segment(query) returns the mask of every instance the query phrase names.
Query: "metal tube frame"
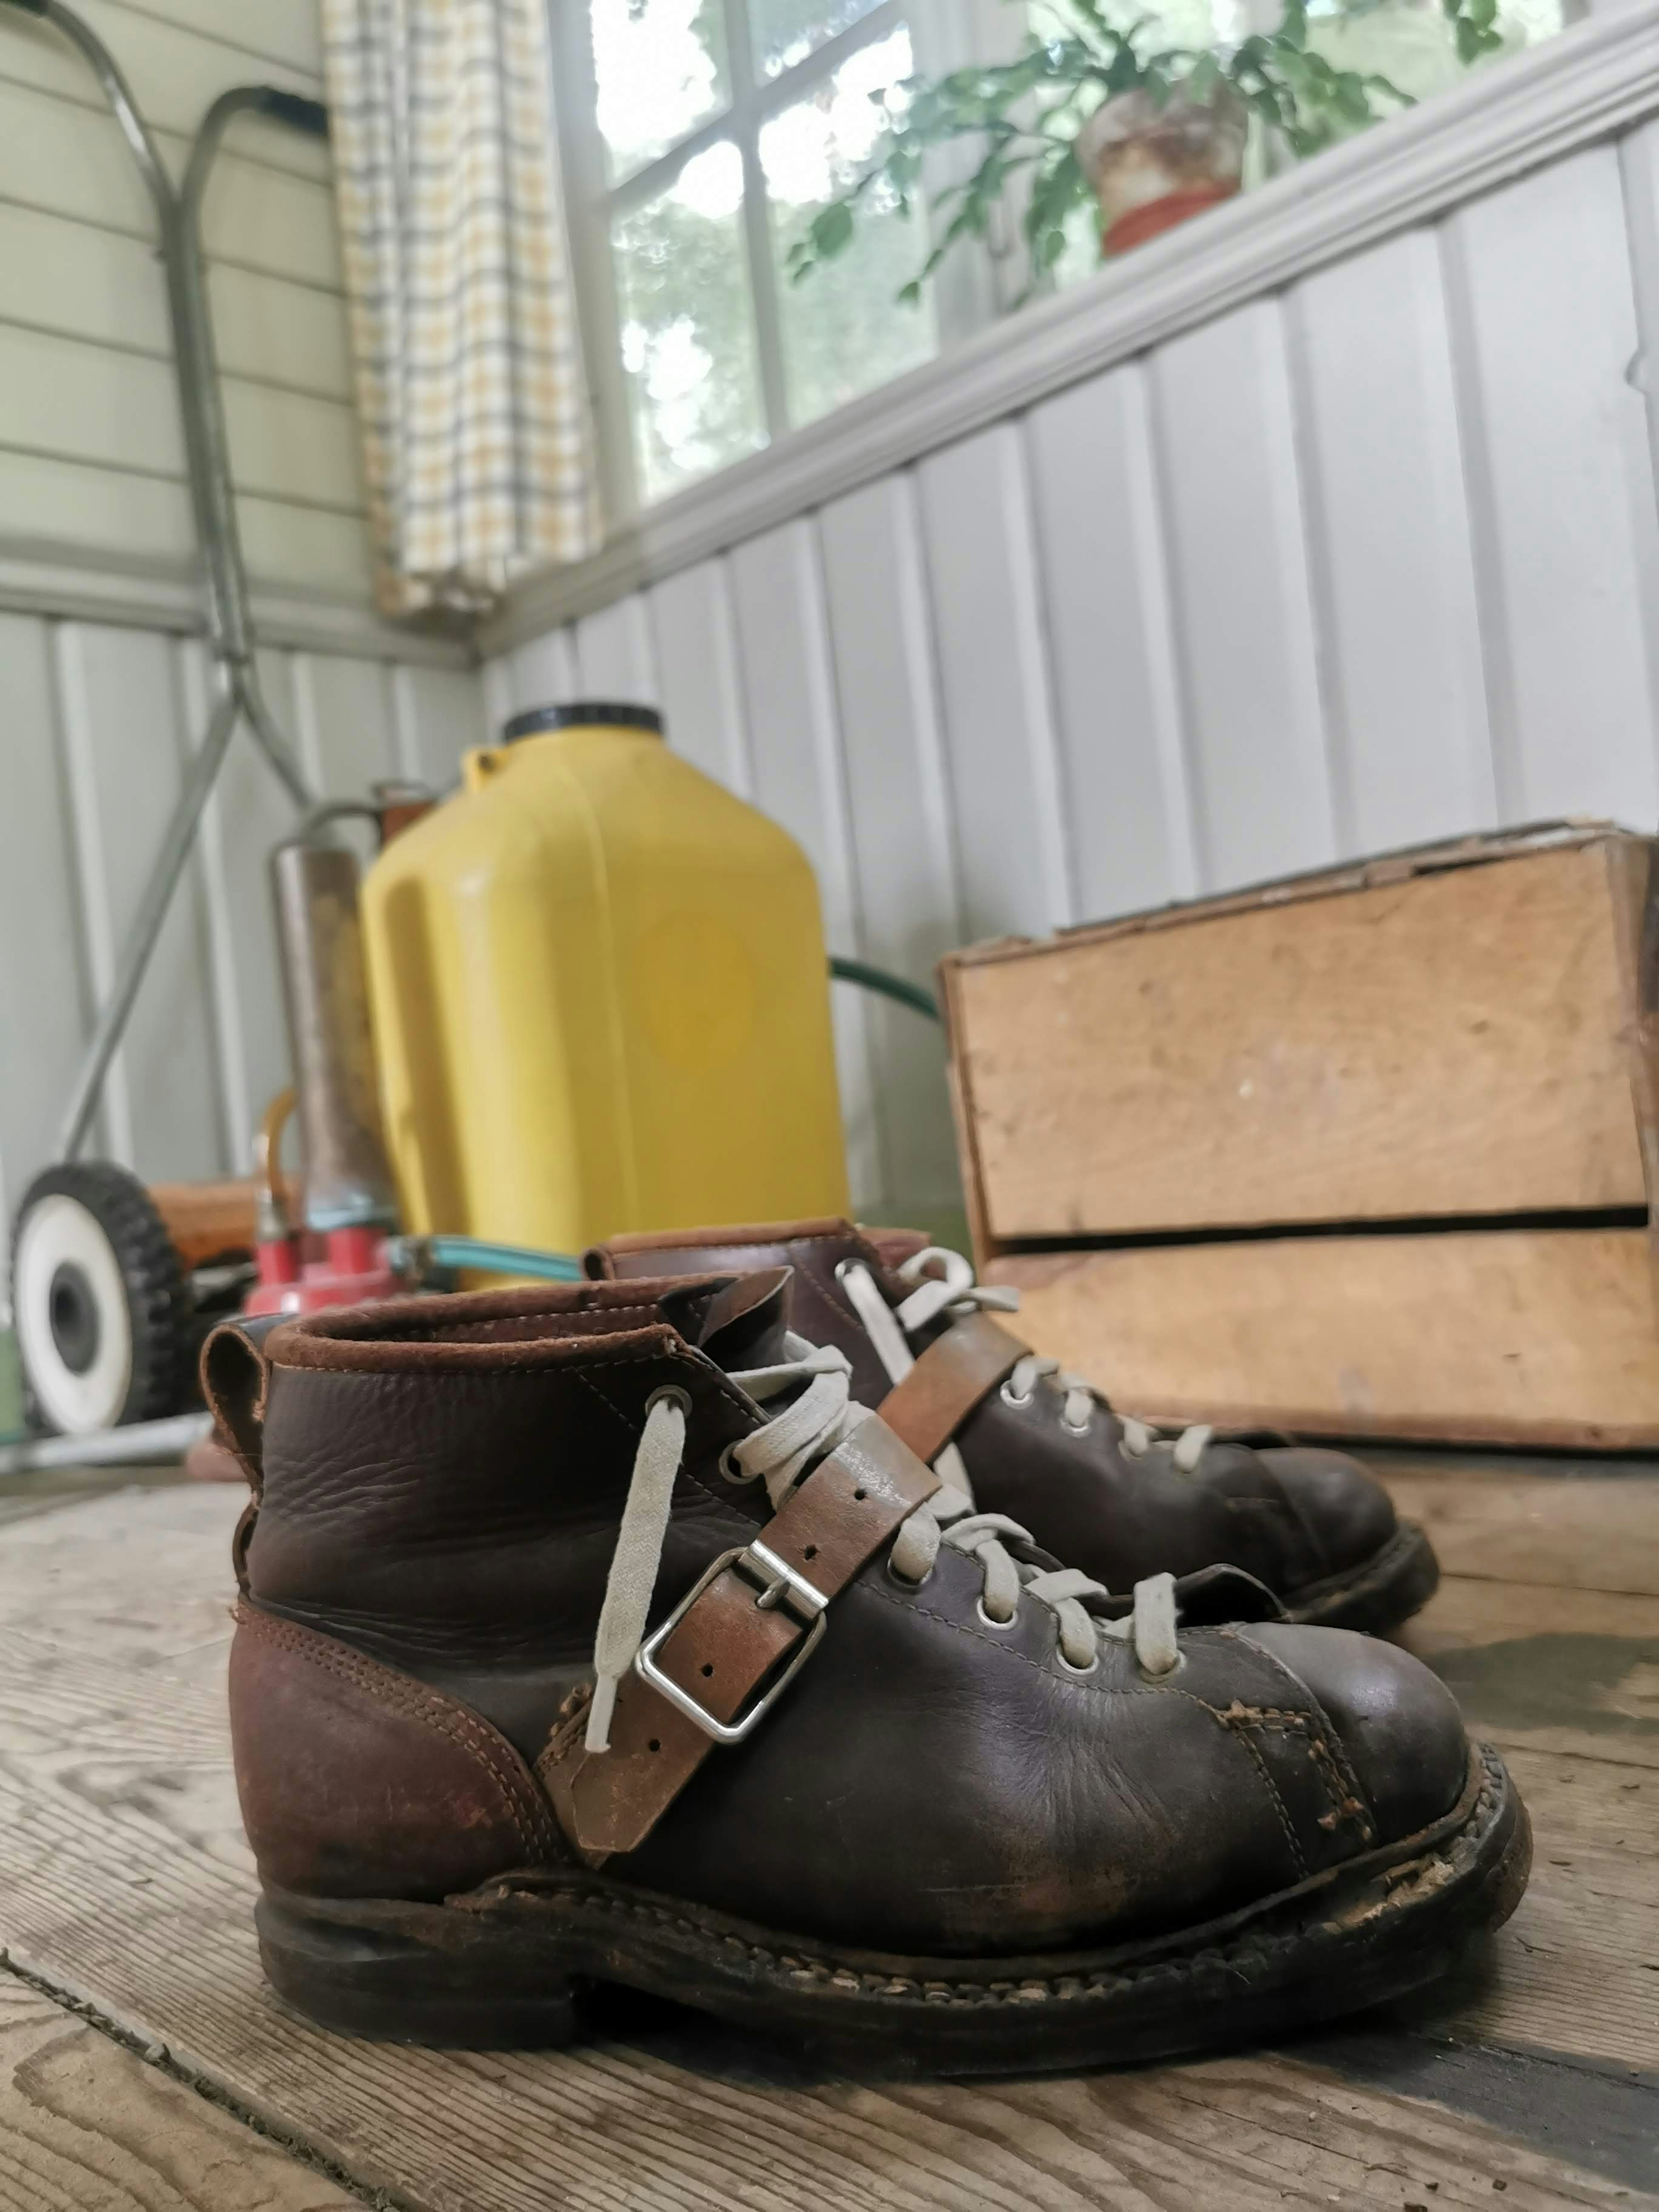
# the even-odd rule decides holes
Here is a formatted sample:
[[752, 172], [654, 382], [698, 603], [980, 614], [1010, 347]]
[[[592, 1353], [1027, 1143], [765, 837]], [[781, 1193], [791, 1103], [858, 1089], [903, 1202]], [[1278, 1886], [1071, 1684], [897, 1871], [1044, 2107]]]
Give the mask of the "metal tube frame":
[[254, 639], [200, 241], [200, 212], [208, 175], [228, 124], [240, 112], [255, 112], [314, 136], [326, 136], [327, 112], [319, 103], [273, 88], [246, 86], [222, 93], [204, 115], [179, 188], [174, 186], [118, 63], [94, 31], [62, 0], [0, 0], [5, 5], [51, 23], [79, 50], [96, 77], [127, 141], [157, 211], [195, 526], [204, 572], [207, 643], [215, 670], [216, 695], [205, 736], [191, 765], [129, 931], [119, 967], [77, 1073], [60, 1135], [61, 1156], [72, 1160], [83, 1146], [107, 1075], [199, 827], [202, 814], [237, 727], [243, 722], [299, 810], [305, 812], [314, 802], [294, 752], [264, 698], [254, 659]]

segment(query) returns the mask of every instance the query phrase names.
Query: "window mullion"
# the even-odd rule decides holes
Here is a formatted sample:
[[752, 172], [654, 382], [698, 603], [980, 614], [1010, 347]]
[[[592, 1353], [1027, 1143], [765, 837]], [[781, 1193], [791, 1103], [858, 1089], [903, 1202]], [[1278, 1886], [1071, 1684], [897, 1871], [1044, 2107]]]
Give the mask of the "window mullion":
[[725, 0], [728, 54], [732, 88], [732, 121], [743, 161], [744, 234], [749, 261], [762, 390], [769, 436], [775, 439], [788, 429], [788, 413], [777, 285], [766, 182], [758, 152], [760, 118], [747, 0]]
[[552, 2], [550, 8], [555, 107], [567, 210], [566, 228], [580, 337], [597, 440], [603, 522], [607, 536], [631, 520], [640, 510], [638, 459], [621, 347], [620, 321], [608, 202], [605, 151], [596, 117], [598, 98], [586, 8]]

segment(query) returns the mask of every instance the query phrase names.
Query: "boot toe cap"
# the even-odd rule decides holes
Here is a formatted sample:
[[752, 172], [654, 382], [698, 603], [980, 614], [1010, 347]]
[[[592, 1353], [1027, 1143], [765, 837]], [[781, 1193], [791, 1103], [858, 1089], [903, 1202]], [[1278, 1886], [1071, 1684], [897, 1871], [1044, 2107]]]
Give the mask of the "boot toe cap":
[[1318, 1547], [1326, 1572], [1333, 1575], [1359, 1565], [1374, 1557], [1395, 1535], [1398, 1524], [1393, 1504], [1380, 1481], [1358, 1460], [1339, 1451], [1296, 1446], [1265, 1449], [1260, 1454]]
[[1251, 1626], [1248, 1638], [1287, 1666], [1313, 1692], [1339, 1738], [1375, 1819], [1379, 1845], [1398, 1841], [1426, 1827], [1452, 1808], [1462, 1790], [1468, 1770], [1469, 1744], [1461, 1712], [1449, 1689], [1419, 1661], [1396, 1648], [1349, 1631], [1276, 1622]]

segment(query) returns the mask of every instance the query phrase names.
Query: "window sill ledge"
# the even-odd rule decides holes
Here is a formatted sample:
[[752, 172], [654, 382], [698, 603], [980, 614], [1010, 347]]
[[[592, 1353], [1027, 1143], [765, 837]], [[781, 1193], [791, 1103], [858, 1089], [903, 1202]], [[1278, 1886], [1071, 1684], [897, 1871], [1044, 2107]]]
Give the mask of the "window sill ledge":
[[1659, 112], [1659, 0], [1627, 0], [1446, 94], [1177, 230], [1071, 291], [1027, 307], [943, 356], [654, 507], [586, 562], [523, 579], [478, 638], [485, 653], [503, 651], [798, 515], [1184, 331]]

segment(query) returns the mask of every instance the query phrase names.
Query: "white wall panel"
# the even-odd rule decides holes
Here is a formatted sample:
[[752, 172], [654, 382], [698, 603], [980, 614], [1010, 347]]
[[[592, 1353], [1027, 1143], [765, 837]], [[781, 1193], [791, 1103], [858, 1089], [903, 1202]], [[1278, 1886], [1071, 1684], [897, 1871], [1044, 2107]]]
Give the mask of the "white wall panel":
[[[860, 901], [860, 939], [864, 957], [929, 987], [936, 961], [962, 938], [927, 587], [913, 481], [902, 473], [866, 488], [823, 511], [821, 533], [848, 805], [849, 830]], [[942, 1029], [907, 1008], [872, 997], [864, 1010], [879, 1075], [872, 1103], [884, 1146], [884, 1194], [934, 1205], [951, 1203], [955, 1170]]]
[[404, 664], [388, 671], [399, 772], [445, 793], [459, 782], [461, 754], [488, 741], [482, 685], [472, 672], [420, 669]]
[[[130, 7], [120, 0], [76, 0], [77, 10], [118, 57], [143, 111], [154, 126], [176, 136], [192, 133], [206, 105], [226, 84], [264, 82], [314, 94], [322, 67], [319, 16], [313, 0], [261, 0], [257, 9], [227, 0], [201, 0], [193, 12], [176, 4]], [[44, 94], [98, 109], [101, 95], [84, 62], [60, 33], [18, 13], [0, 18], [0, 75]], [[290, 147], [303, 149], [308, 168], [321, 168], [324, 149], [266, 126], [257, 131], [258, 142], [273, 141], [267, 157], [281, 161]]]
[[[210, 922], [210, 953], [219, 1047], [225, 1146], [233, 1172], [249, 1172], [253, 1135], [266, 1105], [290, 1081], [268, 866], [270, 849], [295, 830], [297, 810], [245, 726], [234, 737], [204, 819], [200, 859]], [[205, 654], [192, 642], [178, 646], [188, 731], [194, 743], [204, 734], [211, 702]], [[292, 744], [297, 732], [290, 655], [263, 652], [258, 665], [269, 705]]]
[[[569, 701], [576, 697], [580, 688], [575, 667], [570, 630], [562, 628], [518, 649], [511, 658], [508, 713]], [[500, 737], [500, 723], [506, 716], [491, 711], [491, 737]]]
[[652, 704], [657, 702], [658, 684], [654, 648], [645, 594], [635, 592], [576, 624], [575, 657], [581, 694], [590, 700]]
[[963, 923], [971, 937], [1044, 931], [1077, 920], [1043, 635], [1043, 614], [1020, 428], [1001, 424], [925, 462], [918, 471], [959, 865]]
[[295, 722], [301, 759], [314, 789], [329, 799], [362, 796], [374, 781], [398, 777], [401, 770], [386, 669], [380, 663], [311, 654], [294, 655]]
[[49, 625], [27, 617], [0, 616], [0, 746], [3, 748], [4, 803], [0, 805], [0, 1217], [8, 1222], [28, 1179], [51, 1156], [81, 1046], [85, 991], [81, 917], [64, 765], [57, 740], [58, 711]]
[[[848, 825], [840, 730], [816, 532], [811, 521], [804, 519], [750, 542], [732, 557], [732, 576], [748, 726], [756, 772], [754, 802], [797, 836], [817, 870], [830, 951], [857, 955], [861, 949], [859, 893]], [[869, 1033], [861, 995], [837, 989], [834, 1002], [837, 1056], [854, 1204], [872, 1204], [888, 1189], [872, 1102]]]
[[1449, 265], [1455, 289], [1486, 632], [1492, 671], [1493, 730], [1500, 807], [1508, 820], [1575, 813], [1607, 814], [1650, 827], [1659, 814], [1653, 662], [1659, 559], [1652, 466], [1643, 398], [1626, 377], [1640, 346], [1617, 151], [1609, 146], [1577, 155], [1462, 211], [1449, 223]]
[[728, 568], [724, 559], [714, 559], [683, 571], [651, 591], [650, 609], [667, 741], [708, 774], [742, 796], [751, 795], [753, 779], [739, 671]]
[[1319, 611], [1328, 728], [1336, 762], [1340, 844], [1345, 851], [1376, 851], [1459, 833], [1497, 821], [1473, 550], [1450, 339], [1435, 236], [1412, 233], [1308, 279], [1287, 300], [1288, 324], [1307, 426], [1303, 441], [1312, 581]]
[[1029, 440], [1059, 738], [1074, 826], [1073, 838], [1079, 915], [1087, 919], [1193, 896], [1199, 885], [1182, 695], [1170, 600], [1166, 550], [1152, 465], [1144, 368], [1133, 362], [1044, 403], [1030, 418]]
[[[182, 706], [173, 641], [159, 634], [65, 623], [57, 639], [63, 722], [92, 974], [100, 1003], [111, 986], [125, 940], [181, 782], [184, 753]], [[218, 1072], [199, 864], [191, 864], [170, 908], [106, 1089], [105, 1133], [108, 1152], [150, 1178], [164, 1180], [215, 1173], [224, 1166]]]
[[1153, 356], [1156, 437], [1178, 614], [1176, 633], [1193, 754], [1205, 889], [1232, 885], [1328, 861], [1337, 847], [1318, 681], [1290, 388], [1279, 306], [1272, 301], [1252, 304], [1163, 348]]

